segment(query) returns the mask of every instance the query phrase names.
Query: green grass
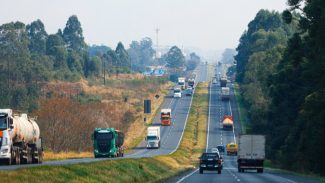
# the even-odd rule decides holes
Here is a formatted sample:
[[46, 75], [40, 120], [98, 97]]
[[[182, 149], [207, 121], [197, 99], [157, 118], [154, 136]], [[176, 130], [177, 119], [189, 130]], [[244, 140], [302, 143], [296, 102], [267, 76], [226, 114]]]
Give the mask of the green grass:
[[234, 92], [235, 96], [238, 106], [240, 125], [241, 125], [242, 133], [245, 134], [250, 131], [250, 127], [247, 121], [247, 115], [248, 117], [247, 111], [244, 105], [244, 100], [241, 94], [240, 93], [240, 89], [238, 83], [235, 83], [234, 86]]
[[113, 160], [109, 160], [93, 163], [88, 163], [71, 165], [57, 166], [45, 166], [30, 168], [23, 168], [13, 171], [0, 171], [1, 182], [31, 182], [35, 183], [42, 182], [122, 182], [156, 182], [161, 181], [193, 168], [198, 163], [197, 159], [205, 147], [206, 139], [207, 116], [208, 104], [208, 87], [207, 83], [202, 83], [197, 86], [189, 116], [182, 141], [178, 150], [171, 155], [166, 155], [150, 158]]

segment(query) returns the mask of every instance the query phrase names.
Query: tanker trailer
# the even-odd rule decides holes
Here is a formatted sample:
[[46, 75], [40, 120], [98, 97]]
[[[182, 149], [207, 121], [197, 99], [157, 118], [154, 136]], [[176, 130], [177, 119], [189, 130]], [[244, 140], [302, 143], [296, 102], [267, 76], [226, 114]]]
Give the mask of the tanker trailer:
[[40, 131], [39, 127], [33, 118], [28, 118], [26, 114], [22, 114], [18, 115], [14, 114], [11, 109], [0, 109], [0, 161], [5, 163], [9, 165], [12, 164], [23, 164], [38, 163], [42, 163], [43, 154], [42, 141], [40, 137]]

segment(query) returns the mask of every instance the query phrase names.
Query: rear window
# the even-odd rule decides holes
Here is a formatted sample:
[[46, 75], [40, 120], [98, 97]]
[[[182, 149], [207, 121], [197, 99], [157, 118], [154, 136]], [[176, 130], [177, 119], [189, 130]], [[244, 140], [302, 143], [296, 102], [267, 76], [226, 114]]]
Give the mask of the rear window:
[[218, 154], [216, 153], [204, 153], [203, 155], [202, 153], [201, 159], [214, 159], [218, 158]]

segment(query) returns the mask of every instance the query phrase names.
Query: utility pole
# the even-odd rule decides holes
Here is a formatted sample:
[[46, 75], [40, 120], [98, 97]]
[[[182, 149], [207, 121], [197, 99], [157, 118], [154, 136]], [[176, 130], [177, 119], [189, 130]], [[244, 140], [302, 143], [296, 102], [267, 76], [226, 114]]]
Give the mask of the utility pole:
[[155, 55], [157, 61], [158, 59], [158, 53], [159, 47], [158, 36], [160, 29], [158, 28], [155, 29], [156, 35], [156, 54]]

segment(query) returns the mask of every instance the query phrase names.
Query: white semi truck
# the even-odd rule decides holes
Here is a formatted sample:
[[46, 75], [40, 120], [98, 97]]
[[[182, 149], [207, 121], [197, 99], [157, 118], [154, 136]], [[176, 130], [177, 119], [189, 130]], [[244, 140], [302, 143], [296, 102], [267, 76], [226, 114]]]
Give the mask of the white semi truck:
[[147, 143], [147, 147], [148, 149], [153, 148], [159, 148], [160, 146], [160, 127], [158, 126], [154, 126], [152, 127], [148, 127], [147, 131], [147, 135], [146, 139]]
[[240, 137], [239, 135], [238, 152], [237, 160], [238, 164], [238, 172], [243, 172], [247, 169], [252, 169], [257, 170], [258, 174], [263, 172], [263, 167], [265, 156], [265, 136], [261, 135], [241, 135]]
[[179, 77], [178, 80], [178, 84], [181, 88], [181, 90], [185, 90], [186, 88], [186, 84], [185, 79], [186, 81], [185, 77]]
[[0, 109], [0, 161], [5, 163], [9, 165], [13, 164], [17, 164], [42, 163], [43, 155], [43, 151], [42, 144], [40, 136], [40, 131], [39, 127], [36, 122], [32, 118], [28, 118], [26, 114], [22, 114], [18, 115], [14, 114], [11, 109]]
[[230, 91], [229, 87], [221, 87], [221, 100], [229, 100], [230, 98]]

